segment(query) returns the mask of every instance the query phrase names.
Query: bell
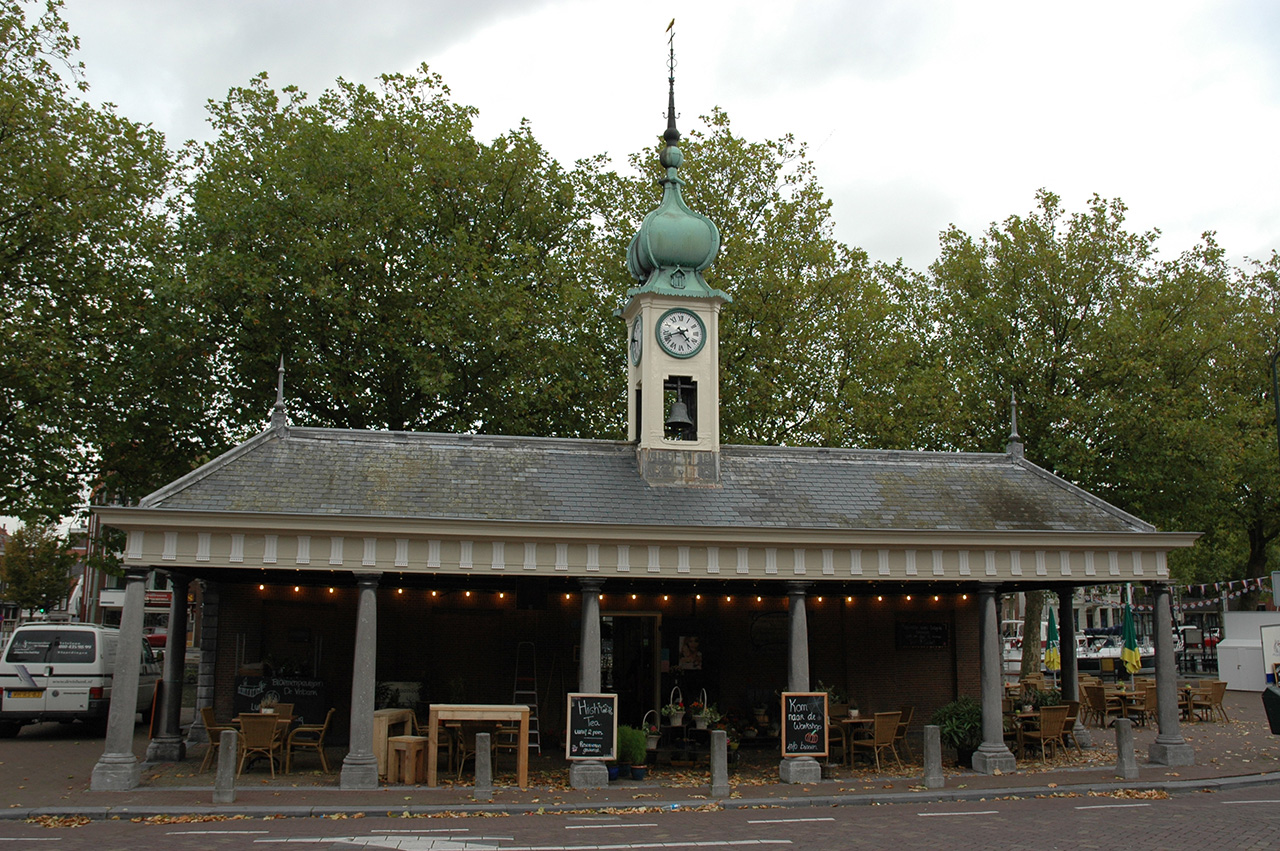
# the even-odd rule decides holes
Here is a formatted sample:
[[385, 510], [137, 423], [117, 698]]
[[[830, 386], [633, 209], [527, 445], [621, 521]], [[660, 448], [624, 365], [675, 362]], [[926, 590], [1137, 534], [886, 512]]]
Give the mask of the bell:
[[666, 428], [677, 433], [682, 437], [695, 427], [689, 416], [687, 405], [683, 400], [678, 400], [673, 403], [668, 419], [665, 424]]

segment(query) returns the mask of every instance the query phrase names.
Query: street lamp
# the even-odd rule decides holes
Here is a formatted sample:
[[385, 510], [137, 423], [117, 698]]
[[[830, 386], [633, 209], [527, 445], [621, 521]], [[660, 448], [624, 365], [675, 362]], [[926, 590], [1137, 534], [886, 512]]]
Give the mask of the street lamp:
[[1280, 358], [1280, 348], [1278, 348], [1271, 356], [1271, 375], [1273, 382], [1273, 399], [1276, 409], [1276, 420], [1278, 452], [1280, 452], [1280, 382], [1277, 378], [1277, 359]]

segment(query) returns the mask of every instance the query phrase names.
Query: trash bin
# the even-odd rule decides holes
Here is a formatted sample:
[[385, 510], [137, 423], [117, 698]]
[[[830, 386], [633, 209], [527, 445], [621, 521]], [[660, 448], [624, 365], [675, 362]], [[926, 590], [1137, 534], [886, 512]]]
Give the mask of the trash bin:
[[1275, 686], [1268, 686], [1262, 694], [1262, 699], [1272, 734], [1280, 735], [1280, 689]]

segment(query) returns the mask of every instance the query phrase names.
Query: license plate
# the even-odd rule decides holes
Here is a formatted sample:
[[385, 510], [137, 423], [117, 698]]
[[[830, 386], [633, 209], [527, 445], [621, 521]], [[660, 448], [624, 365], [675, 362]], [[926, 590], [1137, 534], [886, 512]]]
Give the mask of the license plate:
[[31, 698], [38, 699], [43, 696], [43, 691], [39, 690], [11, 690], [6, 693], [9, 698]]

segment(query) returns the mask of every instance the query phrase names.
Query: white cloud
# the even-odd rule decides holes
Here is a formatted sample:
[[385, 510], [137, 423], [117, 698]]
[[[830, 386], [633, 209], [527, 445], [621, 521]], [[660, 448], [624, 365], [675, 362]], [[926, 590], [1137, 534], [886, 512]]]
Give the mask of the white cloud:
[[573, 0], [471, 2], [247, 0], [213, 3], [190, 0], [71, 0], [66, 15], [82, 41], [94, 98], [112, 100], [132, 119], [152, 122], [175, 142], [204, 134], [204, 103], [266, 69], [278, 87], [292, 82], [315, 95], [339, 76], [370, 83], [379, 72], [411, 69], [424, 61], [445, 77], [457, 101], [479, 107], [478, 132], [491, 138], [529, 117], [535, 134], [563, 163], [604, 150], [619, 158], [650, 143], [665, 125], [665, 23], [677, 14], [677, 99], [682, 130], [718, 104], [728, 111], [736, 131], [755, 139], [792, 133], [810, 145], [820, 180], [834, 200], [838, 236], [882, 261], [901, 257], [920, 270], [935, 258], [938, 232], [952, 222], [972, 233], [1032, 206], [1035, 189], [1047, 186], [1078, 210], [1092, 193], [1126, 200], [1133, 229], [1162, 228], [1164, 253], [1177, 254], [1210, 228], [1232, 256], [1264, 256], [1280, 244], [1280, 171], [1271, 141], [1279, 136], [1280, 6], [1260, 0], [1212, 4], [1184, 2], [1072, 3], [799, 0], [670, 4]]

